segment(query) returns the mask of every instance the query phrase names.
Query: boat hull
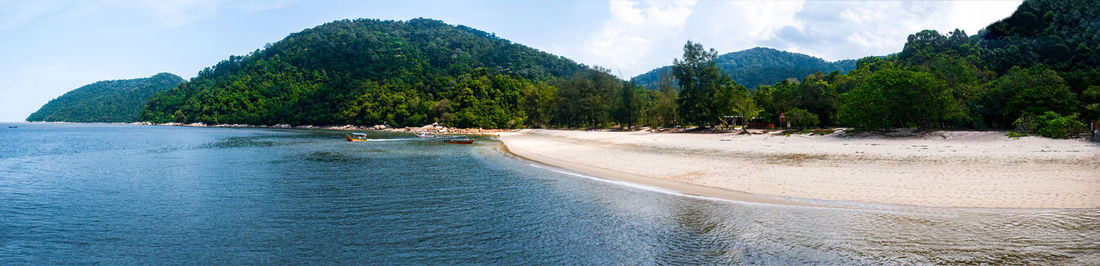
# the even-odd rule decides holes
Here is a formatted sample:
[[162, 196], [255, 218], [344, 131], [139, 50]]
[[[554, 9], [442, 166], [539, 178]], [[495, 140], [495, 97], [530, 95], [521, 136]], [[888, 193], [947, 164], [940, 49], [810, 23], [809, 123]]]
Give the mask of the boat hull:
[[475, 141], [473, 140], [445, 140], [444, 143], [451, 144], [471, 144]]
[[364, 139], [354, 138], [349, 136], [345, 136], [345, 139], [350, 142], [361, 141], [366, 141], [366, 139]]

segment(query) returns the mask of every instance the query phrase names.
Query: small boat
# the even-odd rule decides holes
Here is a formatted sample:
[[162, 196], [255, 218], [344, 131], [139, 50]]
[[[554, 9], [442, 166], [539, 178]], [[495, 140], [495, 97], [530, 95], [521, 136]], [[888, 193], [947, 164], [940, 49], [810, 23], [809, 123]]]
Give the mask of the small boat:
[[347, 141], [352, 141], [350, 142], [359, 141], [366, 141], [368, 140], [367, 135], [366, 133], [353, 133], [350, 135], [346, 135], [344, 136]]
[[9, 124], [8, 128], [18, 128], [18, 126], [10, 125]]
[[449, 144], [472, 144], [474, 141], [474, 139], [468, 137], [463, 135], [456, 135], [454, 136], [450, 136], [444, 139], [443, 142]]
[[421, 138], [435, 138], [436, 136], [432, 134], [429, 134], [425, 132], [421, 132], [421, 133], [416, 134], [416, 137]]

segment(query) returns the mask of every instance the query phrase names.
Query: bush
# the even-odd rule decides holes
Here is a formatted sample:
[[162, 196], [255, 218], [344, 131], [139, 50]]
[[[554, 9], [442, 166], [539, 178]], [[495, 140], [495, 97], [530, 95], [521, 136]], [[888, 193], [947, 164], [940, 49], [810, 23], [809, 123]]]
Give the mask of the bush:
[[786, 119], [791, 123], [792, 127], [803, 129], [810, 127], [816, 127], [820, 122], [819, 117], [815, 114], [811, 113], [805, 109], [798, 108], [794, 108], [786, 113]]
[[960, 114], [957, 101], [952, 94], [945, 81], [929, 73], [890, 68], [876, 71], [859, 86], [842, 95], [842, 103], [838, 111], [838, 117], [843, 124], [859, 130], [887, 130], [893, 127], [908, 127], [915, 126], [926, 129], [942, 127], [945, 122], [949, 122]]
[[1063, 116], [1050, 110], [1041, 115], [1037, 116], [1026, 114], [1017, 119], [1014, 123], [1016, 127], [1016, 131], [1010, 133], [1010, 136], [1018, 136], [1022, 134], [1033, 134], [1050, 138], [1069, 138], [1086, 131], [1086, 125], [1078, 120], [1078, 114], [1072, 114], [1067, 116]]
[[1054, 112], [1049, 112], [1049, 111], [1037, 117], [1037, 118], [1040, 123], [1037, 131], [1038, 135], [1050, 138], [1069, 138], [1086, 131], [1084, 123], [1078, 121], [1078, 114], [1072, 114], [1068, 116], [1062, 116]]

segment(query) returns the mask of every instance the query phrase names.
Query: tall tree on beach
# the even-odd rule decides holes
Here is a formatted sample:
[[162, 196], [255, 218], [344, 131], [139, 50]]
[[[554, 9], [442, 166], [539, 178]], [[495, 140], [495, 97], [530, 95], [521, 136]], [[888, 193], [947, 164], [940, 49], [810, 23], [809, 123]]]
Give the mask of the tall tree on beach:
[[683, 122], [708, 127], [712, 125], [722, 116], [727, 115], [733, 111], [731, 107], [736, 85], [730, 76], [719, 69], [714, 61], [718, 53], [713, 49], [707, 50], [700, 44], [689, 41], [685, 44], [683, 58], [674, 60], [673, 74], [676, 78], [681, 88], [678, 101], [680, 118]]

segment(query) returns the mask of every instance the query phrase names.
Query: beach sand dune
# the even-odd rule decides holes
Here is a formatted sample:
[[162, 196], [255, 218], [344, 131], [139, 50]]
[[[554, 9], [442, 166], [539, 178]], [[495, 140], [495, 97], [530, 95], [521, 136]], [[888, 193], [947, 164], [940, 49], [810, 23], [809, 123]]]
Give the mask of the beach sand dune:
[[502, 135], [500, 139], [512, 154], [549, 165], [600, 177], [663, 187], [684, 193], [745, 201], [800, 204], [796, 201], [786, 202], [785, 197], [943, 207], [1019, 208], [1100, 208], [1100, 145], [1080, 140], [1057, 140], [1034, 137], [1009, 138], [1000, 132], [938, 132], [917, 137], [899, 138], [882, 138], [794, 135], [755, 135], [537, 130], [523, 130]]

